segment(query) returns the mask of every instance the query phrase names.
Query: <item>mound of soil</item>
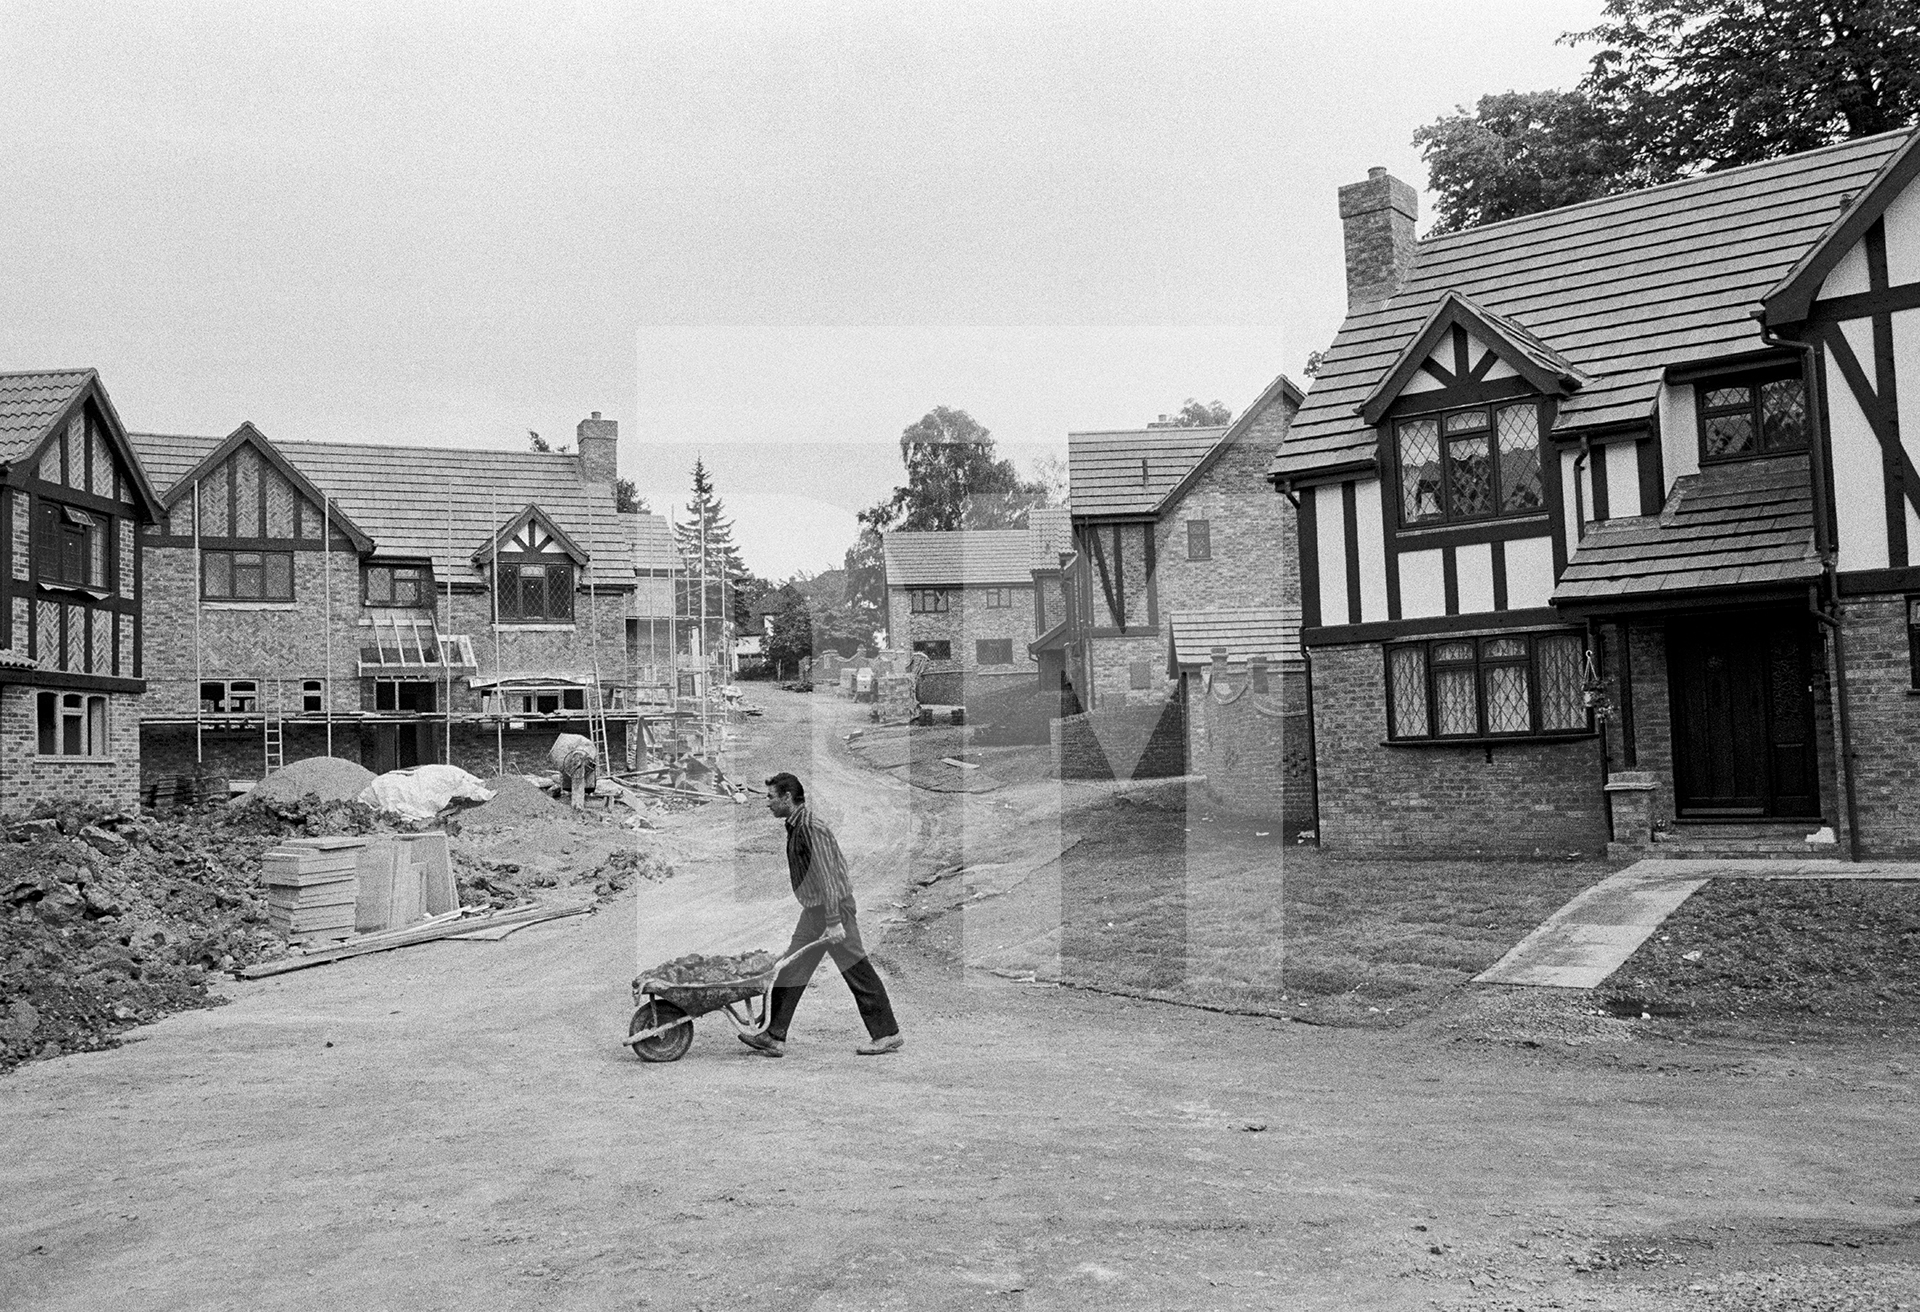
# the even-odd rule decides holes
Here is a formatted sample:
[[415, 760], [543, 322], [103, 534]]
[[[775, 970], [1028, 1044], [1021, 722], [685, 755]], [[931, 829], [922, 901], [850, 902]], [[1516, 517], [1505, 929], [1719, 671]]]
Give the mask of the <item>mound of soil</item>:
[[648, 978], [674, 986], [673, 999], [693, 1010], [706, 1010], [760, 992], [758, 985], [742, 987], [741, 981], [754, 981], [775, 969], [777, 958], [770, 952], [756, 951], [735, 956], [691, 954], [662, 964], [636, 978], [635, 987]]
[[485, 781], [485, 787], [496, 794], [493, 799], [462, 811], [459, 817], [462, 829], [492, 829], [513, 827], [546, 820], [567, 820], [573, 817], [570, 804], [549, 795], [520, 775], [506, 774]]
[[354, 800], [375, 777], [373, 773], [357, 763], [335, 757], [318, 756], [299, 760], [271, 773], [251, 790], [244, 799], [273, 803], [295, 802], [308, 795], [313, 795], [323, 802]]

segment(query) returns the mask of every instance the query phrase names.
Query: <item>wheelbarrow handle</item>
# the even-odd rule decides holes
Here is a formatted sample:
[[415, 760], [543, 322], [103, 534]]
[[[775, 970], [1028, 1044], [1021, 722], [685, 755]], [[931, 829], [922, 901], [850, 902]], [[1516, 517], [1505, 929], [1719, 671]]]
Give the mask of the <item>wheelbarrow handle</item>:
[[776, 974], [791, 962], [812, 949], [829, 943], [828, 936], [824, 935], [778, 959], [775, 964], [774, 970]]

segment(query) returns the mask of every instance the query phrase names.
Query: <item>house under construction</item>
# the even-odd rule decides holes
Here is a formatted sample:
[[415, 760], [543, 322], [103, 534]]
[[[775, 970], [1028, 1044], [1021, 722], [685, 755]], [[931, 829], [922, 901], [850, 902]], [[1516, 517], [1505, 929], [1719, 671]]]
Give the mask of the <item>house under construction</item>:
[[576, 453], [508, 452], [343, 443], [275, 442], [248, 423], [224, 438], [132, 435], [165, 515], [143, 531], [146, 695], [140, 712], [142, 777], [149, 782], [193, 774], [256, 778], [287, 760], [323, 754], [357, 759], [374, 772], [445, 760], [481, 774], [542, 768], [557, 733], [591, 734], [613, 766], [639, 762], [649, 721], [666, 722], [675, 639], [653, 601], [671, 556], [650, 550], [642, 580], [636, 548], [649, 518], [616, 511], [617, 424], [596, 414], [578, 425]]

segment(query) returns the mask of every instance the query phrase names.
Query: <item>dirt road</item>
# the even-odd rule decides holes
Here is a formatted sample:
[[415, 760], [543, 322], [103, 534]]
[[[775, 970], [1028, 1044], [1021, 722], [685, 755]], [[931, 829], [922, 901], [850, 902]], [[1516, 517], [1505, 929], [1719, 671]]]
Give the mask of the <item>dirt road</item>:
[[[125, 1049], [32, 1064], [0, 1082], [0, 1307], [58, 1309], [547, 1309], [1885, 1307], [1920, 1304], [1920, 1138], [1912, 1073], [1920, 1053], [1674, 1048], [1527, 1050], [1240, 1018], [970, 976], [897, 949], [882, 954], [911, 1043], [897, 1058], [858, 1059], [859, 1023], [839, 981], [822, 975], [781, 1062], [751, 1056], [718, 1024], [704, 1023], [683, 1062], [645, 1067], [615, 1043], [637, 957], [775, 941], [789, 923], [773, 822], [750, 806], [677, 815], [659, 838], [681, 872], [590, 918], [544, 925], [498, 944], [446, 943], [234, 987], [232, 1005], [168, 1020]], [[872, 920], [910, 873], [1020, 839], [1011, 820], [957, 827], [949, 801], [865, 769], [843, 747], [857, 711], [833, 699], [769, 695], [769, 715], [742, 730], [740, 775], [796, 767], [839, 823]]]

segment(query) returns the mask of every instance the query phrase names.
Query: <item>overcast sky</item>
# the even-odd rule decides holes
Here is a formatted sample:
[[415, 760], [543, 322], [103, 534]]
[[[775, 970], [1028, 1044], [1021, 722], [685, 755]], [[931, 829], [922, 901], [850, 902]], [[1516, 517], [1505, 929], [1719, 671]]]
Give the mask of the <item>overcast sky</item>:
[[968, 409], [1023, 461], [1080, 428], [1138, 426], [1193, 395], [1238, 409], [1332, 336], [1345, 300], [1334, 190], [1379, 163], [1420, 186], [1412, 128], [1486, 92], [1571, 85], [1586, 59], [1553, 38], [1594, 22], [1601, 0], [1327, 3], [876, 3], [404, 5], [0, 3], [6, 181], [0, 188], [0, 369], [97, 366], [128, 425], [148, 431], [224, 434], [248, 418], [273, 437], [518, 447], [530, 429], [562, 441], [591, 409], [621, 421], [623, 471], [656, 500], [683, 496], [691, 454], [707, 451], [752, 566], [771, 577], [836, 564], [857, 509], [896, 481], [898, 432], [938, 403]]

